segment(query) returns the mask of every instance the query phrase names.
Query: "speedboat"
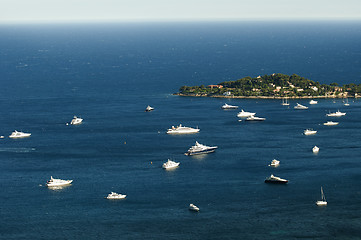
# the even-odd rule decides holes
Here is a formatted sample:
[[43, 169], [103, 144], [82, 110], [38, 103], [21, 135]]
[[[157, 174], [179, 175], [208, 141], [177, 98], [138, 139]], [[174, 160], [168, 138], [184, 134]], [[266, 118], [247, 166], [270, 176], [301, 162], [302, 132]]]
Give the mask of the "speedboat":
[[288, 183], [288, 180], [280, 178], [281, 177], [277, 177], [272, 174], [271, 175], [271, 176], [265, 179], [265, 183], [273, 183], [280, 184], [284, 184]]
[[338, 122], [328, 121], [325, 123], [323, 123], [323, 125], [330, 126], [338, 125], [340, 123]]
[[313, 153], [318, 153], [319, 151], [319, 147], [315, 146], [312, 148]]
[[72, 180], [68, 180], [56, 179], [51, 176], [50, 180], [47, 181], [46, 185], [49, 187], [57, 187], [71, 184], [74, 181]]
[[316, 205], [321, 206], [326, 206], [327, 204], [327, 203], [323, 190], [321, 185], [321, 200], [317, 201], [316, 204]]
[[244, 118], [252, 116], [253, 116], [257, 113], [245, 112], [242, 108], [241, 112], [238, 113], [237, 116], [238, 117]]
[[276, 167], [278, 167], [280, 163], [281, 162], [275, 159], [273, 159], [270, 164], [269, 166]]
[[307, 129], [305, 130], [304, 131], [304, 135], [312, 135], [317, 133], [317, 131], [312, 129]]
[[148, 105], [146, 109], [144, 110], [147, 112], [154, 110], [154, 108]]
[[308, 107], [300, 104], [298, 102], [296, 106], [294, 106], [294, 109], [300, 109], [298, 110], [308, 109]]
[[190, 204], [189, 206], [189, 210], [198, 212], [200, 209], [195, 205], [194, 204]]
[[201, 130], [197, 128], [197, 129], [189, 127], [185, 127], [180, 124], [180, 125], [176, 127], [172, 126], [173, 127], [167, 130], [167, 134], [187, 134], [196, 133], [200, 131]]
[[346, 115], [346, 113], [341, 112], [338, 110], [337, 112], [331, 113], [331, 112], [327, 114], [326, 115], [326, 116], [333, 117], [338, 117]]
[[19, 132], [15, 130], [9, 137], [10, 138], [21, 138], [28, 137], [32, 134], [30, 133]]
[[202, 154], [211, 153], [215, 151], [218, 147], [216, 146], [212, 146], [214, 147], [204, 145], [199, 143], [196, 141], [194, 146], [190, 147], [188, 151], [184, 154], [187, 155], [193, 155]]
[[222, 109], [237, 109], [238, 107], [239, 106], [228, 105], [226, 102], [222, 107]]
[[175, 168], [179, 166], [180, 162], [177, 162], [171, 161], [169, 158], [168, 161], [164, 163], [163, 163], [162, 167], [167, 170], [168, 169], [170, 169]]
[[75, 125], [80, 124], [82, 123], [83, 119], [75, 116], [74, 117], [70, 123], [71, 125]]
[[110, 199], [122, 199], [126, 198], [126, 195], [115, 193], [116, 192], [112, 192], [105, 198]]
[[265, 121], [266, 119], [267, 118], [263, 118], [254, 116], [249, 116], [251, 117], [247, 117], [246, 120], [247, 121]]
[[310, 100], [309, 104], [317, 104], [318, 102], [319, 101], [311, 100]]

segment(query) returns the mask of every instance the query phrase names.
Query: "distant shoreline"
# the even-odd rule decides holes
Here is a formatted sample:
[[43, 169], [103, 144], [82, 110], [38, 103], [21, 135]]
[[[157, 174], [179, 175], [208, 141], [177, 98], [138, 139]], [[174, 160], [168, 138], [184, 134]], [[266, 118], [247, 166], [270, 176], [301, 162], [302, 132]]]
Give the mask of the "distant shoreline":
[[[172, 94], [177, 96], [192, 97], [202, 97], [221, 98], [227, 98], [246, 99], [314, 99], [312, 98], [319, 99], [330, 99], [337, 98], [341, 99], [346, 97], [338, 96], [295, 96], [289, 97], [269, 96], [231, 96], [217, 95], [207, 96], [209, 95], [193, 94], [186, 94], [178, 93], [174, 93]], [[347, 98], [357, 98], [359, 97], [351, 96], [347, 96]]]

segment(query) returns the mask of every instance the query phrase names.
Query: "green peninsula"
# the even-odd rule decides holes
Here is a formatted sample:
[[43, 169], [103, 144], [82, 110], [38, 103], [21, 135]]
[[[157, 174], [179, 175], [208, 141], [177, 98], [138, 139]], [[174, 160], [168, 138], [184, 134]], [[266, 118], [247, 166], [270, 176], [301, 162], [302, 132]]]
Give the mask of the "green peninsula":
[[256, 78], [247, 77], [234, 81], [221, 82], [221, 83], [214, 85], [202, 86], [182, 86], [176, 95], [186, 96], [209, 97], [249, 98], [334, 98], [357, 97], [361, 96], [361, 84], [348, 84], [340, 86], [336, 83], [332, 83], [328, 85], [319, 83], [294, 74], [291, 76], [279, 73], [268, 75], [254, 77]]

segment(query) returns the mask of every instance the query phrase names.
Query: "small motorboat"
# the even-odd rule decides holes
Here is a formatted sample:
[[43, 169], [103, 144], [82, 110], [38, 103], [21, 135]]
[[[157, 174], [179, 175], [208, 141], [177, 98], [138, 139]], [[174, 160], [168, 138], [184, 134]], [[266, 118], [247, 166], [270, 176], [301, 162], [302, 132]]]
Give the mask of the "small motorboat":
[[29, 133], [19, 132], [15, 130], [9, 137], [9, 138], [13, 138], [14, 139], [19, 138], [30, 137], [31, 135], [31, 133]]
[[112, 192], [105, 198], [108, 199], [122, 199], [126, 198], [126, 195], [120, 194], [113, 192]]
[[72, 180], [68, 180], [56, 179], [51, 176], [50, 180], [47, 181], [46, 186], [49, 187], [59, 187], [71, 184], [74, 181]]
[[280, 178], [281, 177], [277, 177], [272, 174], [271, 175], [271, 176], [265, 179], [265, 183], [271, 183], [280, 184], [284, 184], [288, 183], [288, 180]]
[[82, 123], [83, 119], [75, 116], [74, 117], [71, 121], [70, 124], [73, 125], [77, 125]]
[[198, 212], [200, 209], [195, 205], [194, 204], [190, 204], [189, 206], [189, 210]]
[[317, 104], [318, 102], [319, 101], [311, 100], [310, 100], [309, 104]]
[[220, 108], [227, 110], [228, 109], [237, 109], [238, 107], [239, 106], [229, 105], [226, 103]]
[[318, 153], [319, 151], [319, 147], [315, 146], [312, 148], [313, 153]]
[[279, 161], [275, 159], [273, 159], [270, 164], [269, 166], [276, 167], [278, 167], [280, 165], [280, 161]]
[[167, 170], [170, 169], [171, 169], [175, 168], [179, 166], [180, 162], [177, 162], [171, 161], [169, 158], [168, 161], [164, 163], [163, 163], [162, 167]]
[[253, 116], [249, 116], [251, 117], [247, 117], [246, 120], [247, 121], [264, 121], [267, 119], [265, 118]]
[[307, 129], [305, 130], [304, 131], [304, 135], [313, 135], [317, 133], [317, 131], [312, 129]]
[[294, 109], [303, 110], [308, 109], [308, 107], [300, 104], [298, 102], [296, 106], [294, 106]]
[[180, 124], [180, 125], [176, 127], [172, 126], [171, 128], [167, 130], [167, 134], [189, 134], [196, 133], [200, 131], [201, 130], [197, 128], [185, 127]]
[[342, 112], [340, 112], [339, 110], [333, 113], [329, 112], [331, 113], [326, 114], [326, 116], [331, 117], [337, 117], [344, 116], [347, 114]]
[[147, 112], [154, 110], [154, 108], [148, 105], [145, 110]]
[[257, 113], [247, 112], [242, 109], [241, 112], [240, 111], [237, 115], [237, 117], [244, 118], [250, 117], [255, 115]]
[[338, 122], [328, 121], [325, 123], [322, 124], [326, 126], [332, 126], [337, 125], [340, 123]]

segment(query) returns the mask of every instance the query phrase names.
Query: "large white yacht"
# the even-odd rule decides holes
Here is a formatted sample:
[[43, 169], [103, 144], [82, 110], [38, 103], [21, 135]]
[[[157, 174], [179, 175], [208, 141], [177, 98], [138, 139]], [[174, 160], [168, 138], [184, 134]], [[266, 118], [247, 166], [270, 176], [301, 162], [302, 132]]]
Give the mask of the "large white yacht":
[[277, 177], [272, 174], [271, 175], [271, 176], [265, 179], [265, 182], [268, 183], [274, 183], [283, 184], [288, 183], [288, 180], [280, 178], [281, 177]]
[[310, 100], [309, 104], [317, 104], [319, 102], [315, 100]]
[[256, 113], [247, 112], [242, 109], [241, 112], [238, 113], [237, 116], [238, 117], [244, 118], [254, 116]]
[[346, 115], [346, 113], [341, 112], [338, 110], [337, 112], [331, 113], [331, 112], [327, 114], [326, 115], [326, 116], [333, 117], [338, 117]]
[[239, 106], [228, 105], [226, 102], [222, 107], [222, 109], [237, 109], [238, 107]]
[[171, 161], [169, 158], [167, 162], [163, 163], [162, 167], [165, 169], [170, 169], [175, 168], [179, 166], [180, 162], [177, 162]]
[[326, 126], [332, 126], [337, 125], [340, 123], [338, 122], [328, 121], [325, 123], [322, 124]]
[[70, 124], [73, 125], [81, 124], [83, 120], [84, 119], [75, 116], [74, 117], [71, 122]]
[[298, 102], [296, 106], [294, 106], [294, 109], [300, 109], [298, 110], [308, 109], [308, 107], [300, 104]]
[[21, 138], [28, 137], [32, 134], [30, 133], [19, 132], [15, 130], [9, 137], [10, 138]]
[[317, 133], [317, 131], [312, 129], [307, 129], [305, 130], [304, 131], [304, 135], [312, 135]]
[[116, 192], [112, 192], [105, 198], [110, 199], [122, 199], [126, 198], [126, 195], [115, 193]]
[[219, 147], [215, 146], [208, 146], [201, 144], [196, 141], [194, 146], [190, 147], [188, 151], [184, 154], [187, 155], [193, 155], [209, 153], [213, 152]]
[[189, 206], [189, 210], [198, 212], [200, 209], [195, 205], [194, 204], [190, 204]]
[[247, 121], [264, 121], [267, 119], [265, 118], [253, 116], [249, 116], [251, 117], [247, 117], [246, 120]]
[[73, 181], [74, 180], [69, 180], [55, 179], [51, 176], [50, 180], [47, 181], [46, 185], [49, 187], [57, 187], [71, 184]]
[[147, 112], [154, 110], [154, 108], [148, 105], [146, 109], [144, 110]]
[[180, 124], [180, 125], [176, 127], [172, 126], [173, 127], [167, 130], [167, 134], [187, 134], [196, 133], [200, 131], [201, 130], [197, 128], [197, 129], [189, 127], [185, 127]]

